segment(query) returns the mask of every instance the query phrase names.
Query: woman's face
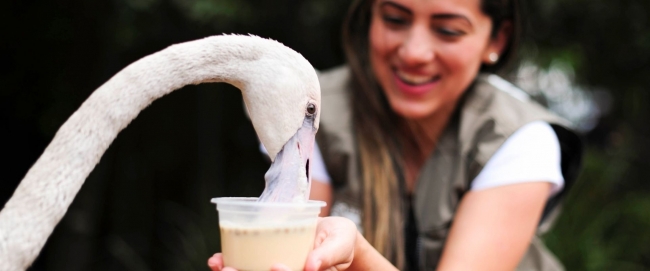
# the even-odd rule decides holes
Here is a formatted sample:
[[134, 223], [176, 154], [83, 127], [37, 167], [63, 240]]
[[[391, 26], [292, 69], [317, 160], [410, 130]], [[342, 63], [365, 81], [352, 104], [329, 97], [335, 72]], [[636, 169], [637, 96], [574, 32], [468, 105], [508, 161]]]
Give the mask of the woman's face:
[[441, 110], [453, 108], [461, 95], [473, 81], [482, 63], [490, 63], [489, 53], [500, 53], [507, 41], [506, 31], [501, 31], [495, 40], [491, 38], [492, 23], [490, 18], [480, 10], [480, 0], [376, 0], [373, 6], [369, 37], [371, 63], [374, 72], [393, 110], [400, 115], [409, 119], [418, 119], [430, 116]]

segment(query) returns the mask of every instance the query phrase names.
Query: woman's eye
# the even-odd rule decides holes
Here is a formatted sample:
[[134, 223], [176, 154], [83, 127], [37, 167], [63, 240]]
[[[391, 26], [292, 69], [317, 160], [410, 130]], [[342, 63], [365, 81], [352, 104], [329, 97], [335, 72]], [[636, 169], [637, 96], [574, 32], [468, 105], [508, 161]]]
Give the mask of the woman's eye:
[[435, 30], [436, 32], [445, 36], [452, 37], [458, 37], [464, 35], [465, 33], [461, 31], [453, 30], [449, 28], [435, 28]]
[[392, 25], [399, 26], [405, 25], [407, 22], [407, 20], [402, 17], [392, 16], [383, 16], [383, 18], [384, 22], [385, 22]]

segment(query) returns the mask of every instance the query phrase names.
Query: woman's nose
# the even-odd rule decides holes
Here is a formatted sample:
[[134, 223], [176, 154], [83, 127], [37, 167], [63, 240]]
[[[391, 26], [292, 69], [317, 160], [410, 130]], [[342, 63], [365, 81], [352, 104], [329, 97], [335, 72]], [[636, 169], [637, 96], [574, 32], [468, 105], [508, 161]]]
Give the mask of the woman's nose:
[[421, 65], [433, 61], [434, 57], [435, 57], [433, 41], [430, 33], [428, 27], [414, 26], [408, 33], [405, 40], [398, 49], [398, 55], [403, 63], [409, 65]]

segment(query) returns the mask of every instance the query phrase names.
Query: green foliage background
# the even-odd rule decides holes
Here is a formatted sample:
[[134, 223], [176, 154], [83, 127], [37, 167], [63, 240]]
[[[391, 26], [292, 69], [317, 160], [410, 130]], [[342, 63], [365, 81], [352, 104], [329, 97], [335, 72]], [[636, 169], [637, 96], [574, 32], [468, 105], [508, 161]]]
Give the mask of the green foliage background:
[[[269, 164], [258, 154], [254, 132], [244, 117], [238, 92], [225, 85], [190, 86], [158, 101], [140, 115], [116, 140], [85, 184], [62, 223], [58, 226], [32, 270], [206, 270], [205, 261], [219, 246], [216, 212], [208, 202], [209, 198], [219, 196], [256, 196], [262, 190], [262, 176]], [[129, 63], [172, 44], [222, 33], [249, 33], [278, 40], [301, 53], [319, 70], [343, 63], [340, 45], [340, 25], [350, 0], [199, 0], [23, 1], [9, 0], [0, 3], [0, 114], [2, 120], [0, 153], [11, 160], [2, 165], [3, 177], [0, 181], [0, 200], [6, 200], [27, 170], [43, 150], [58, 128], [92, 91]], [[546, 68], [558, 60], [575, 69], [577, 83], [588, 88], [608, 91], [612, 99], [612, 110], [600, 119], [598, 126], [584, 136], [587, 143], [584, 172], [564, 204], [565, 208], [555, 228], [545, 236], [546, 243], [570, 270], [650, 270], [650, 128], [646, 120], [650, 112], [650, 0], [529, 0], [522, 2], [527, 27], [519, 56]]]

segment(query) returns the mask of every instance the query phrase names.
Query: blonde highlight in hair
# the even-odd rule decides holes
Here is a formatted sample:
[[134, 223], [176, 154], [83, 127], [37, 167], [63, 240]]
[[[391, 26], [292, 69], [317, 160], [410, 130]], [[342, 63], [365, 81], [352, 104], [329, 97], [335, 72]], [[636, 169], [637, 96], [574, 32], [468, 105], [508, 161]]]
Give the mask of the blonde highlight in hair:
[[344, 24], [343, 34], [344, 48], [352, 74], [351, 79], [352, 88], [351, 98], [353, 105], [353, 118], [361, 168], [363, 216], [362, 221], [364, 236], [375, 248], [400, 269], [404, 268], [405, 264], [403, 215], [402, 207], [399, 168], [401, 162], [395, 132], [398, 118], [390, 108], [373, 74], [369, 60], [368, 33], [371, 16], [371, 10], [372, 0], [360, 0], [354, 2]]
[[[360, 146], [360, 157], [362, 166], [363, 192], [363, 205], [364, 213], [362, 222], [365, 237], [374, 247], [401, 269], [404, 265], [404, 246], [402, 218], [403, 216], [399, 206], [398, 184], [391, 157], [386, 148], [375, 148], [375, 152], [368, 146]], [[360, 134], [359, 139], [364, 138]]]

